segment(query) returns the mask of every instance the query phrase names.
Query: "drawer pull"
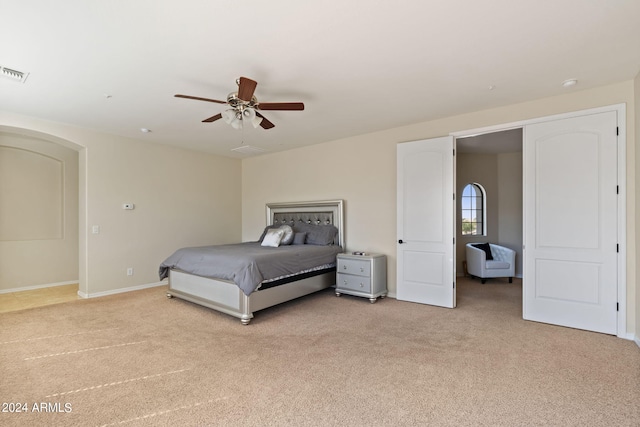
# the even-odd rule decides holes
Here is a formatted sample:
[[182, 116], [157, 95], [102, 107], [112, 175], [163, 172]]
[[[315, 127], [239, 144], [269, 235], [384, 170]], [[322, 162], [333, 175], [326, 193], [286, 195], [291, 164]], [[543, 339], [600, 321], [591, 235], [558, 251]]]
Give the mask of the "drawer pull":
[[347, 270], [347, 266], [345, 264], [343, 267], [344, 270]]
[[360, 269], [361, 272], [364, 272], [364, 268], [362, 266]]
[[363, 288], [364, 286], [364, 284], [362, 283], [360, 283], [360, 287]]

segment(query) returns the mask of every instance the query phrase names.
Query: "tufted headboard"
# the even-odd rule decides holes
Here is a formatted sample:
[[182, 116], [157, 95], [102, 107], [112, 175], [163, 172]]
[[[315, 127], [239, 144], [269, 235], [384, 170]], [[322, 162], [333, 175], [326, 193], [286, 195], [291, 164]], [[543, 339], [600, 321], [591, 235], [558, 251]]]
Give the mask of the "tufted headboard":
[[313, 225], [332, 224], [339, 229], [338, 236], [339, 242], [335, 242], [345, 250], [343, 211], [343, 200], [331, 200], [329, 201], [295, 202], [287, 203], [270, 203], [266, 205], [266, 217], [267, 225], [276, 224], [290, 224], [301, 221]]

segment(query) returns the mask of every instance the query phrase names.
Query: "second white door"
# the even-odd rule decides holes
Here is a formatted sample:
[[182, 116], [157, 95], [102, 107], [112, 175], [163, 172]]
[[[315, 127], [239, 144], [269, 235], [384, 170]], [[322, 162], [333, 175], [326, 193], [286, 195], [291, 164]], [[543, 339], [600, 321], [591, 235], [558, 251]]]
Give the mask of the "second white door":
[[525, 126], [524, 209], [525, 214], [524, 241], [525, 245], [524, 256], [525, 265], [523, 288], [524, 295], [523, 315], [525, 319], [599, 332], [613, 334], [617, 333], [617, 264], [618, 260], [617, 221], [618, 192], [617, 187], [617, 113], [613, 111]]

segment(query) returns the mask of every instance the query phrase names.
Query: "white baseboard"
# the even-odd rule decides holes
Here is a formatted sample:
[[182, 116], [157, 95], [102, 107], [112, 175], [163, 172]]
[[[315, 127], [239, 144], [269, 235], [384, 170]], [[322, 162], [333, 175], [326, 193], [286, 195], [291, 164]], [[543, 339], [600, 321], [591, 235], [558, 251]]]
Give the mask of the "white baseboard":
[[158, 282], [140, 285], [130, 287], [107, 291], [91, 293], [85, 293], [78, 290], [78, 295], [82, 298], [95, 298], [100, 297], [122, 293], [130, 292], [155, 287], [163, 286], [168, 284], [168, 280], [166, 278], [165, 280]]
[[632, 333], [628, 333], [624, 332], [617, 335], [618, 338], [626, 339], [627, 340], [634, 341], [638, 342], [636, 337]]
[[78, 284], [78, 279], [73, 281], [59, 282], [39, 285], [35, 285], [16, 288], [0, 290], [0, 294], [17, 292], [47, 288], [70, 285], [74, 284]]
[[635, 336], [633, 340], [637, 345], [639, 348], [640, 346], [640, 337], [636, 336]]

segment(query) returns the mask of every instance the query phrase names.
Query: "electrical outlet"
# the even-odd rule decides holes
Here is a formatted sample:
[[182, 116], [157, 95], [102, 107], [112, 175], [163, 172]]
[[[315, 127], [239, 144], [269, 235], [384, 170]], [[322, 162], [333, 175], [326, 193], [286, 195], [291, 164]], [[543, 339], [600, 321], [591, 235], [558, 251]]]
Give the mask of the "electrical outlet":
[[133, 210], [135, 207], [136, 206], [132, 203], [127, 203], [123, 204], [123, 209], [128, 210]]
[[131, 268], [127, 268], [127, 276], [133, 276], [134, 274], [134, 269], [130, 267]]

